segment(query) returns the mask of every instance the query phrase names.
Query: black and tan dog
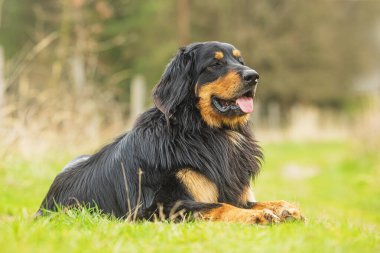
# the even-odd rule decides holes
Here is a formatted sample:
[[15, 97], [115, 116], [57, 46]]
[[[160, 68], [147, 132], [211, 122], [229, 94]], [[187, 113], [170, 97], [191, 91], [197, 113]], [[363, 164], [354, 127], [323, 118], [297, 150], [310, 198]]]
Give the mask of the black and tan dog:
[[245, 65], [239, 50], [229, 44], [217, 42], [192, 43], [180, 49], [168, 65], [154, 91], [154, 101], [156, 106], [143, 113], [137, 120], [132, 130], [122, 135], [93, 155], [81, 156], [69, 163], [55, 179], [37, 214], [42, 214], [44, 210], [56, 210], [58, 206], [68, 207], [77, 205], [96, 206], [105, 213], [111, 214], [117, 217], [128, 217], [134, 212], [138, 218], [151, 219], [156, 216], [170, 218], [177, 210], [199, 219], [255, 224], [266, 224], [291, 219], [304, 219], [297, 207], [285, 201], [263, 202], [256, 202], [249, 183], [258, 173], [262, 154], [252, 135], [248, 124], [249, 114], [253, 112], [253, 102], [259, 77], [258, 73]]

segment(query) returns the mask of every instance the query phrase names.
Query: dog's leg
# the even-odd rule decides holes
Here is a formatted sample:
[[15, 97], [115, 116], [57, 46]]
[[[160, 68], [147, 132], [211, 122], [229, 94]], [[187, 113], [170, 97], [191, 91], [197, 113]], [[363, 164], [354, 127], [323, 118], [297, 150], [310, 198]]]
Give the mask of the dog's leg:
[[159, 205], [155, 208], [151, 208], [147, 209], [142, 217], [143, 218], [151, 220], [159, 219], [180, 220], [181, 217], [192, 217], [198, 220], [216, 221], [220, 221], [233, 223], [252, 224], [268, 224], [277, 223], [281, 220], [270, 210], [265, 209], [261, 210], [255, 210], [239, 208], [225, 203], [204, 203], [192, 201], [178, 201], [174, 204], [168, 205]]
[[264, 210], [268, 210], [272, 211], [275, 215], [279, 217], [281, 221], [301, 220], [304, 221], [305, 219], [300, 210], [296, 205], [282, 200], [280, 201], [275, 201], [255, 202], [251, 203], [251, 208], [250, 210], [260, 211]]
[[215, 221], [219, 221], [235, 223], [252, 224], [260, 224], [264, 225], [268, 224], [277, 223], [281, 220], [269, 209], [256, 210], [239, 208], [228, 204], [221, 203], [219, 207], [209, 210], [205, 211], [201, 211], [198, 213], [200, 218], [206, 220]]

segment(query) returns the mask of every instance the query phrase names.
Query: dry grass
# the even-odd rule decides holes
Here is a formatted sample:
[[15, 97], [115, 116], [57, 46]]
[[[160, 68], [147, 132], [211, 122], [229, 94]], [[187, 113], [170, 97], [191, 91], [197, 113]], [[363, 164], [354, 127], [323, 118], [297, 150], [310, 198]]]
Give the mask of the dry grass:
[[12, 151], [27, 157], [37, 154], [42, 154], [50, 150], [61, 150], [70, 149], [71, 151], [80, 150], [85, 150], [99, 145], [105, 140], [113, 138], [116, 134], [125, 130], [127, 126], [128, 120], [126, 116], [126, 109], [120, 104], [116, 102], [112, 95], [107, 93], [89, 89], [83, 92], [80, 96], [71, 94], [69, 90], [61, 89], [49, 89], [41, 90], [28, 88], [27, 90], [21, 90], [17, 95], [8, 97], [7, 102], [7, 106], [2, 110], [1, 115], [0, 134], [1, 152], [7, 152]]

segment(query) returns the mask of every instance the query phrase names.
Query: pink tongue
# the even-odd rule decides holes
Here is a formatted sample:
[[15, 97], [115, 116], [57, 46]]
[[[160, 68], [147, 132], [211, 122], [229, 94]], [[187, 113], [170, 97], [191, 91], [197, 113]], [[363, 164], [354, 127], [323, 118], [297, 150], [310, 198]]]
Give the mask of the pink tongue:
[[241, 97], [236, 100], [236, 104], [238, 104], [241, 110], [246, 113], [250, 113], [253, 112], [253, 98], [249, 97]]

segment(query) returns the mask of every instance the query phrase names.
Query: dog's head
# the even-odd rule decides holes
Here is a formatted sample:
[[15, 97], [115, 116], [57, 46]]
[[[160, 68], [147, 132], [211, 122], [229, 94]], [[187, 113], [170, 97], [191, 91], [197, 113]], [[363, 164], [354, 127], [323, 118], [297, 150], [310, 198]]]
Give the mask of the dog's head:
[[225, 126], [233, 128], [246, 124], [250, 114], [253, 110], [253, 101], [259, 77], [258, 73], [244, 64], [240, 51], [230, 44], [217, 42], [205, 42], [203, 43], [194, 43], [180, 49], [177, 54], [168, 65], [160, 81], [157, 85], [154, 91], [154, 100], [156, 105], [165, 115], [167, 119], [179, 112], [181, 109], [194, 107], [199, 111], [203, 121], [211, 127], [221, 127]]

